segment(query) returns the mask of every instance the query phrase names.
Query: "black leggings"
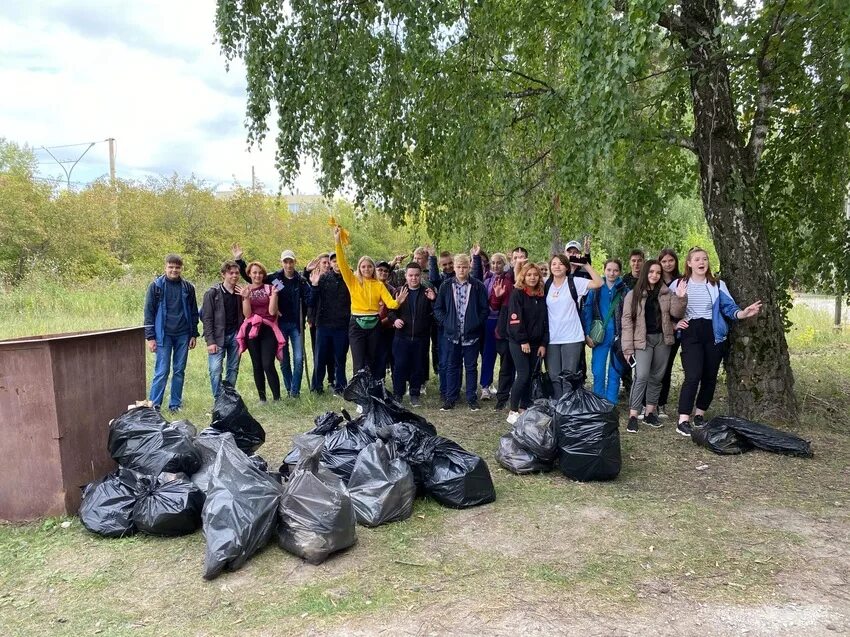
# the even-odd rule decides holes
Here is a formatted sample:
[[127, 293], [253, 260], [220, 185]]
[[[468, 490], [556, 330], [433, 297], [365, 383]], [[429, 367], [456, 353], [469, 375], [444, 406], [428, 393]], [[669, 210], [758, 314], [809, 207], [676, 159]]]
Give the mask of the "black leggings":
[[508, 341], [504, 339], [496, 339], [496, 349], [499, 356], [499, 369], [497, 399], [498, 404], [508, 403], [510, 391], [514, 381], [515, 375], [515, 368]]
[[510, 407], [512, 411], [517, 411], [520, 407], [524, 408], [529, 406], [531, 402], [530, 398], [531, 390], [531, 376], [537, 360], [537, 351], [540, 345], [530, 344], [530, 353], [523, 353], [520, 344], [510, 341], [509, 343], [510, 351], [516, 371], [516, 377], [510, 395]]
[[248, 349], [252, 363], [254, 380], [260, 400], [266, 400], [266, 377], [274, 400], [280, 400], [280, 381], [275, 364], [277, 348], [277, 340], [273, 331], [268, 325], [261, 325], [259, 334], [254, 338], [248, 340]]
[[363, 329], [358, 325], [354, 316], [352, 316], [349, 325], [349, 342], [353, 363], [353, 369], [355, 373], [367, 367], [374, 379], [384, 378], [384, 374], [378, 368], [378, 349], [380, 345], [380, 331], [377, 325], [369, 329]]
[[696, 408], [704, 412], [710, 407], [715, 391], [719, 369], [725, 350], [725, 341], [715, 345], [712, 320], [708, 319], [694, 319], [689, 321], [689, 327], [681, 332], [681, 355], [685, 378], [679, 395], [678, 410], [679, 415], [690, 415], [696, 402]]

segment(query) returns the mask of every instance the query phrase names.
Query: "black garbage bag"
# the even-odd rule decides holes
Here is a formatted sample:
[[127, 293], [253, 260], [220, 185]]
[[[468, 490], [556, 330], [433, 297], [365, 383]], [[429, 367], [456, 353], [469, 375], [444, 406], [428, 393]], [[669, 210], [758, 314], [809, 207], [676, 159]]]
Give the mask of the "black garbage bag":
[[705, 447], [718, 454], [725, 455], [741, 454], [753, 449], [753, 445], [745, 438], [740, 435], [733, 429], [719, 422], [714, 422], [716, 418], [703, 426], [692, 426], [691, 440], [699, 446]]
[[466, 508], [489, 503], [495, 500], [495, 491], [488, 466], [482, 458], [464, 449], [454, 441], [440, 436], [429, 435], [413, 424], [401, 423], [380, 429], [380, 437], [385, 440], [392, 440], [396, 443], [399, 455], [410, 464], [417, 484], [421, 484], [423, 491], [445, 506], [456, 508]]
[[436, 428], [423, 417], [407, 409], [394, 400], [392, 396], [386, 392], [383, 382], [373, 382], [369, 370], [362, 370], [354, 375], [351, 381], [344, 389], [343, 396], [346, 400], [353, 402], [363, 408], [363, 414], [355, 420], [359, 427], [371, 435], [374, 441], [377, 437], [377, 432], [380, 428], [402, 422], [411, 424], [421, 429], [427, 434], [436, 435]]
[[409, 518], [412, 513], [416, 489], [412, 472], [407, 462], [400, 458], [394, 444], [379, 440], [368, 445], [360, 452], [348, 483], [348, 490], [355, 512], [357, 522], [366, 526], [372, 527]]
[[324, 441], [322, 437], [303, 433], [295, 438], [295, 444], [300, 450], [301, 460], [286, 485], [279, 506], [278, 542], [281, 548], [304, 559], [312, 564], [321, 564], [330, 554], [352, 546], [356, 541], [356, 519], [351, 501], [342, 480], [319, 462]]
[[201, 466], [191, 477], [192, 482], [205, 494], [207, 493], [210, 479], [218, 452], [225, 439], [229, 439], [229, 444], [235, 445], [235, 441], [232, 434], [227, 432], [222, 432], [216, 429], [210, 427], [201, 431], [195, 440], [195, 446], [201, 456]]
[[616, 405], [594, 394], [583, 387], [583, 380], [580, 373], [563, 375], [568, 385], [566, 393], [553, 405], [558, 444], [558, 466], [565, 476], [579, 481], [612, 480], [618, 476], [622, 466], [619, 431], [619, 416]]
[[551, 471], [553, 468], [553, 461], [544, 462], [532, 453], [522, 448], [510, 433], [500, 437], [500, 444], [495, 456], [498, 464], [515, 474], [527, 474]]
[[152, 535], [175, 536], [191, 534], [201, 526], [201, 514], [205, 497], [203, 492], [189, 480], [180, 478], [163, 481], [161, 476], [160, 479], [152, 480], [137, 500], [133, 510], [133, 519], [138, 530]]
[[554, 394], [553, 385], [548, 373], [542, 369], [542, 365], [544, 357], [538, 355], [531, 377], [531, 399], [534, 401], [551, 399]]
[[252, 417], [240, 395], [232, 385], [225, 382], [219, 395], [215, 400], [213, 410], [211, 426], [216, 429], [232, 433], [239, 448], [247, 454], [252, 454], [265, 442], [266, 434], [261, 424]]
[[202, 459], [184, 425], [176, 427], [166, 422], [157, 410], [147, 407], [139, 407], [131, 409], [112, 421], [109, 426], [108, 447], [111, 456], [119, 465], [146, 475], [157, 475], [162, 472], [183, 473], [190, 475], [199, 468]]
[[726, 427], [734, 431], [758, 449], [781, 454], [802, 457], [812, 457], [811, 443], [793, 434], [756, 422], [746, 420], [741, 418], [728, 416], [717, 416], [710, 421], [704, 426], [710, 429], [716, 427]]
[[100, 479], [87, 485], [83, 489], [79, 516], [84, 527], [90, 531], [106, 537], [122, 537], [134, 534], [137, 529], [133, 519], [133, 512], [137, 501], [151, 477], [142, 475], [123, 467], [119, 468]]
[[264, 472], [268, 472], [268, 463], [263, 457], [258, 454], [253, 454], [249, 456], [249, 460], [253, 463], [256, 468]]
[[[341, 416], [333, 412], [327, 412], [315, 419], [316, 426], [306, 434], [310, 435], [319, 435], [324, 437], [324, 444], [321, 454], [321, 462], [347, 484], [358, 456], [365, 447], [375, 441], [376, 437], [364, 426], [362, 417], [348, 422]], [[296, 446], [285, 457], [279, 471], [284, 475], [289, 475], [300, 460], [300, 449]]]
[[224, 437], [216, 457], [202, 514], [202, 527], [206, 542], [204, 579], [214, 579], [225, 569], [238, 570], [254, 554], [267, 544], [274, 532], [277, 522], [277, 509], [282, 493], [281, 485], [266, 473], [256, 468], [230, 437]]
[[173, 421], [170, 423], [172, 427], [176, 428], [189, 438], [195, 438], [197, 435], [197, 429], [192, 422], [187, 419], [179, 419], [181, 420]]
[[513, 427], [511, 435], [520, 447], [529, 452], [544, 463], [551, 463], [557, 455], [558, 448], [556, 430], [553, 415], [553, 409], [549, 401], [540, 400], [535, 402], [530, 408], [520, 415]]

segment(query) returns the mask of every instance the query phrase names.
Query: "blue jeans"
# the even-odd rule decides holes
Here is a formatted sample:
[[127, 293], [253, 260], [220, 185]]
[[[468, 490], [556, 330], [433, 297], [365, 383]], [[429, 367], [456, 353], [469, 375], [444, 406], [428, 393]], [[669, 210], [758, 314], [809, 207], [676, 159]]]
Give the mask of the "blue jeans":
[[332, 359], [334, 363], [334, 389], [343, 390], [347, 383], [346, 376], [346, 359], [349, 343], [348, 328], [329, 328], [317, 327], [313, 385], [312, 390], [322, 392], [327, 362]]
[[477, 399], [477, 362], [480, 351], [480, 343], [476, 342], [467, 346], [456, 344], [446, 340], [444, 350], [447, 354], [447, 361], [445, 366], [446, 388], [446, 401], [452, 403], [458, 402], [461, 380], [461, 364], [465, 370], [466, 392], [467, 402], [471, 403]]
[[449, 355], [449, 351], [452, 344], [445, 338], [442, 326], [438, 326], [438, 330], [437, 369], [439, 384], [439, 391], [441, 398], [445, 399], [447, 395], [447, 366]]
[[593, 393], [617, 405], [620, 382], [620, 371], [614, 360], [611, 350], [614, 338], [612, 329], [606, 336], [605, 340], [592, 349], [592, 359], [591, 366], [593, 377]]
[[[297, 397], [300, 393], [304, 358], [303, 335], [297, 323], [281, 322], [279, 326], [287, 341], [283, 351], [283, 357], [280, 365], [285, 387], [289, 395]], [[292, 354], [292, 367], [290, 367], [290, 350]]]
[[495, 363], [497, 355], [495, 331], [498, 321], [498, 317], [488, 317], [485, 324], [484, 342], [483, 346], [481, 367], [480, 384], [482, 388], [488, 388], [493, 384], [494, 376]]
[[237, 379], [240, 361], [239, 346], [236, 338], [237, 332], [225, 335], [223, 347], [219, 347], [215, 354], [208, 354], [208, 364], [212, 393], [214, 398], [218, 397], [221, 387], [223, 362], [225, 357], [227, 358], [227, 363], [224, 381], [235, 386]]
[[162, 405], [163, 400], [170, 369], [173, 370], [169, 406], [171, 410], [182, 406], [182, 394], [186, 364], [188, 356], [190, 336], [187, 334], [179, 336], [164, 335], [161, 341], [157, 341], [157, 346], [154, 373], [149, 396], [149, 400], [158, 408]]

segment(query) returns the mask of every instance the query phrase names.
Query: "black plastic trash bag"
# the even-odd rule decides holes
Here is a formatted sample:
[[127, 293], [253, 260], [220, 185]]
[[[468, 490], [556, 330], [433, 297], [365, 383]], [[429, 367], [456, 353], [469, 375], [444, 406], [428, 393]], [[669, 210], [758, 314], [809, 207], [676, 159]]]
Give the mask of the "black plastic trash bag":
[[542, 369], [542, 364], [545, 357], [538, 356], [531, 378], [531, 389], [530, 391], [532, 401], [552, 399], [554, 393], [553, 385], [548, 373]]
[[191, 475], [191, 480], [203, 493], [207, 493], [210, 479], [218, 452], [225, 439], [229, 439], [229, 443], [235, 447], [235, 442], [232, 433], [222, 432], [211, 427], [205, 429], [200, 432], [195, 440], [195, 446], [201, 456], [201, 465], [199, 469]]
[[79, 516], [84, 527], [90, 531], [106, 537], [122, 537], [134, 534], [137, 530], [133, 518], [133, 510], [140, 495], [145, 486], [143, 482], [146, 477], [126, 468], [119, 468], [100, 479], [85, 486], [83, 490]]
[[499, 447], [495, 456], [498, 464], [515, 474], [527, 474], [551, 471], [553, 468], [553, 461], [544, 462], [532, 453], [522, 448], [510, 433], [501, 437]]
[[261, 424], [252, 417], [240, 395], [232, 385], [224, 382], [219, 396], [215, 400], [213, 410], [211, 426], [216, 429], [232, 433], [239, 448], [247, 454], [252, 454], [265, 442], [266, 434]]
[[268, 474], [259, 470], [229, 437], [224, 437], [214, 464], [202, 513], [202, 527], [206, 542], [204, 579], [214, 579], [225, 569], [234, 570], [241, 568], [250, 557], [266, 545], [273, 535], [277, 521], [277, 509], [282, 491], [281, 486]]
[[268, 472], [268, 463], [263, 457], [258, 454], [253, 454], [249, 456], [249, 459], [256, 468], [264, 472]]
[[[321, 462], [347, 484], [358, 456], [365, 447], [375, 441], [376, 437], [362, 426], [363, 422], [362, 418], [347, 422], [343, 417], [333, 412], [327, 412], [315, 419], [316, 426], [306, 434], [310, 435], [320, 435], [324, 437], [324, 444], [321, 455]], [[285, 475], [289, 475], [300, 460], [300, 449], [296, 446], [285, 457], [279, 471]]]
[[356, 541], [356, 519], [351, 501], [342, 480], [319, 462], [324, 441], [322, 437], [303, 433], [295, 438], [295, 445], [300, 451], [301, 460], [286, 485], [279, 506], [278, 542], [281, 548], [314, 564], [321, 564], [330, 554], [352, 546]]
[[566, 393], [553, 405], [559, 450], [558, 455], [558, 466], [565, 476], [579, 481], [610, 480], [617, 478], [621, 469], [621, 457], [618, 410], [614, 404], [597, 396], [583, 387], [580, 373], [563, 375], [568, 385]]
[[717, 416], [704, 425], [709, 430], [723, 427], [733, 430], [742, 438], [758, 449], [780, 454], [803, 457], [812, 457], [811, 443], [793, 434], [756, 422], [746, 420], [741, 418], [726, 416]]
[[197, 435], [197, 429], [191, 421], [184, 419], [179, 419], [181, 420], [173, 421], [170, 423], [172, 427], [176, 428], [189, 438], [195, 438]]
[[556, 458], [558, 450], [556, 430], [553, 415], [552, 405], [547, 401], [536, 401], [534, 405], [521, 414], [513, 427], [511, 435], [520, 447], [529, 452], [544, 463], [551, 463]]
[[189, 480], [180, 478], [164, 481], [160, 479], [151, 480], [136, 502], [133, 512], [133, 519], [138, 530], [152, 535], [175, 536], [191, 534], [201, 526], [201, 514], [205, 497], [203, 492]]
[[354, 466], [348, 485], [348, 490], [355, 512], [357, 522], [366, 526], [372, 527], [409, 518], [412, 513], [416, 489], [412, 472], [408, 463], [399, 457], [393, 443], [386, 444], [379, 440], [365, 447], [360, 453]]
[[343, 396], [346, 400], [353, 402], [363, 408], [363, 414], [353, 421], [362, 429], [371, 435], [374, 441], [377, 437], [377, 432], [380, 428], [402, 422], [411, 424], [431, 435], [436, 435], [436, 428], [421, 416], [407, 409], [394, 400], [386, 391], [382, 381], [374, 382], [368, 370], [362, 370], [354, 375], [351, 381], [344, 389]]
[[699, 446], [705, 447], [718, 454], [725, 455], [741, 454], [753, 449], [753, 445], [745, 438], [741, 436], [733, 429], [719, 422], [710, 421], [703, 426], [692, 426], [691, 440]]
[[482, 458], [464, 449], [454, 441], [440, 436], [430, 436], [413, 424], [402, 423], [380, 430], [381, 438], [395, 440], [400, 456], [410, 464], [417, 484], [421, 484], [424, 492], [445, 506], [456, 508], [466, 508], [489, 503], [495, 501], [495, 492], [488, 466]]
[[190, 475], [198, 469], [201, 461], [199, 452], [195, 449], [192, 437], [188, 435], [185, 426], [176, 427], [166, 422], [157, 410], [147, 407], [140, 407], [131, 409], [112, 421], [109, 426], [108, 449], [112, 458], [120, 465], [146, 475], [157, 475], [162, 472], [183, 473]]

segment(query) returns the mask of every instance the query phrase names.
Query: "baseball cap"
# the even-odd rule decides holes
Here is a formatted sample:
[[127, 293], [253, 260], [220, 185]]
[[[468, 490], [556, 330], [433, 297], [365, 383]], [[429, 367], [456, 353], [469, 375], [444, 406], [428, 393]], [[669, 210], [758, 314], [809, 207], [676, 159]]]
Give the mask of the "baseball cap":
[[375, 268], [384, 268], [388, 270], [390, 270], [391, 269], [390, 264], [386, 261], [381, 261], [376, 264]]
[[290, 259], [294, 261], [296, 258], [294, 252], [291, 250], [284, 250], [281, 254], [280, 260], [283, 261], [283, 260]]
[[582, 246], [580, 242], [573, 240], [571, 241], [570, 241], [566, 244], [565, 251], [570, 249], [573, 248], [579, 251], [583, 250], [582, 249]]

